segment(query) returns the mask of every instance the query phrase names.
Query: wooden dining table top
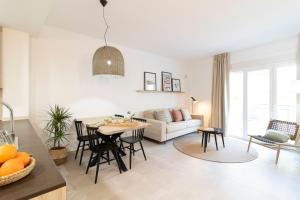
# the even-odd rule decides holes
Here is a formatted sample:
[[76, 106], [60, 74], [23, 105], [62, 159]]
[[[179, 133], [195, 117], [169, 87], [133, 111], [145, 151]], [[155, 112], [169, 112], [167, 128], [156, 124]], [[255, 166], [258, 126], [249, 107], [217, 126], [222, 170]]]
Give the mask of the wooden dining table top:
[[133, 121], [119, 122], [108, 123], [103, 125], [104, 119], [106, 118], [100, 117], [98, 118], [92, 118], [80, 119], [83, 123], [84, 124], [91, 127], [98, 127], [98, 131], [103, 134], [105, 135], [109, 135], [118, 134], [116, 133], [131, 131], [137, 129], [145, 128], [150, 124], [134, 120]]

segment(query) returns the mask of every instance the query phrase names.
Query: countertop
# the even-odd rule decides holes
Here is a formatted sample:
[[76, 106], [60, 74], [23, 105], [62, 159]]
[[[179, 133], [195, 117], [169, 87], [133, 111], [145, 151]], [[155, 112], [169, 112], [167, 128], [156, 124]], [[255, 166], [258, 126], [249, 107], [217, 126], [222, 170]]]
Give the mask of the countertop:
[[[5, 200], [20, 199], [29, 199], [51, 191], [62, 187], [66, 186], [66, 182], [58, 170], [55, 164], [49, 155], [48, 151], [34, 130], [29, 120], [19, 120], [15, 122], [15, 134], [19, 139], [19, 151], [25, 151], [33, 155], [36, 160], [36, 165], [31, 174], [24, 178], [16, 182], [6, 186], [0, 187], [0, 200], [5, 199]], [[9, 123], [0, 121], [0, 129], [7, 128], [5, 129], [9, 130]]]

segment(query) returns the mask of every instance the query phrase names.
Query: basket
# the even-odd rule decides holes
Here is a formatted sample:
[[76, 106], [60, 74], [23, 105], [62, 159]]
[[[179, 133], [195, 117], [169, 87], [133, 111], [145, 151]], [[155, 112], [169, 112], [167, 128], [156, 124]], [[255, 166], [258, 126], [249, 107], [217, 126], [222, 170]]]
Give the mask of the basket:
[[25, 168], [12, 174], [8, 174], [10, 175], [0, 177], [0, 187], [6, 185], [10, 184], [19, 180], [30, 174], [30, 172], [34, 169], [36, 162], [36, 160], [32, 157], [31, 156], [31, 160], [29, 165]]

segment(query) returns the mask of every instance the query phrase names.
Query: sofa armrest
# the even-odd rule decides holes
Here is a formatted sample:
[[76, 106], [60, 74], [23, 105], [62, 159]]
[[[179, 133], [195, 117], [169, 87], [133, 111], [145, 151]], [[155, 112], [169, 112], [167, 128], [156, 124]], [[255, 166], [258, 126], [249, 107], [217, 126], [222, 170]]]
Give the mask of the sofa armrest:
[[167, 141], [166, 140], [166, 122], [152, 119], [144, 118], [146, 119], [149, 126], [146, 127], [145, 130], [144, 136], [151, 139], [161, 142]]
[[191, 115], [192, 119], [198, 119], [202, 121], [202, 124], [204, 124], [204, 116], [202, 115], [193, 114]]

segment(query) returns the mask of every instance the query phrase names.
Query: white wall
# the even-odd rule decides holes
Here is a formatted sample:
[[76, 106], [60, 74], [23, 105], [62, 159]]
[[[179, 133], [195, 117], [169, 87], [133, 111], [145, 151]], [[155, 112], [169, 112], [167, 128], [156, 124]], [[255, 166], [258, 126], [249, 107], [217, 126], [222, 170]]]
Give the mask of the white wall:
[[[232, 70], [241, 68], [245, 68], [254, 67], [262, 65], [269, 64], [276, 62], [284, 62], [294, 60], [294, 62], [296, 58], [297, 42], [297, 37], [293, 37], [283, 40], [274, 42], [259, 46], [230, 53], [231, 61], [231, 66]], [[213, 58], [212, 56], [190, 62], [187, 66], [188, 66], [188, 80], [189, 86], [188, 91], [188, 95], [193, 96], [200, 100], [195, 111], [200, 114], [205, 114], [205, 125], [208, 125], [210, 114], [211, 98], [212, 76]]]
[[42, 128], [44, 125], [45, 115], [49, 105], [59, 104], [70, 108], [75, 117], [86, 117], [110, 115], [118, 113], [121, 114], [130, 110], [137, 113], [146, 109], [180, 106], [185, 106], [186, 100], [185, 94], [153, 93], [137, 93], [136, 90], [143, 89], [143, 71], [157, 72], [158, 89], [160, 89], [161, 77], [160, 75], [161, 71], [167, 71], [172, 73], [174, 77], [181, 79], [182, 85], [182, 90], [185, 91], [186, 84], [185, 73], [185, 69], [183, 65], [173, 60], [121, 46], [116, 46], [123, 54], [125, 61], [125, 77], [110, 77], [92, 76], [92, 58], [95, 50], [104, 44], [100, 39], [93, 38], [52, 27], [44, 27], [38, 36], [31, 38], [31, 46], [30, 91], [30, 118], [36, 128]]
[[[28, 118], [29, 114], [29, 34], [27, 33], [14, 30], [6, 28], [3, 28], [2, 35], [2, 73], [3, 97], [3, 101], [7, 102], [13, 107], [16, 120], [17, 119], [24, 118]], [[9, 113], [7, 109], [3, 107], [3, 120], [9, 119]]]
[[204, 115], [204, 122], [205, 126], [209, 126], [210, 115], [211, 99], [212, 77], [212, 71], [213, 59], [212, 57], [209, 57], [195, 61], [192, 62], [187, 65], [188, 67], [188, 93], [189, 97], [195, 97], [198, 101], [198, 103], [194, 104], [194, 113], [196, 114], [200, 114]]

